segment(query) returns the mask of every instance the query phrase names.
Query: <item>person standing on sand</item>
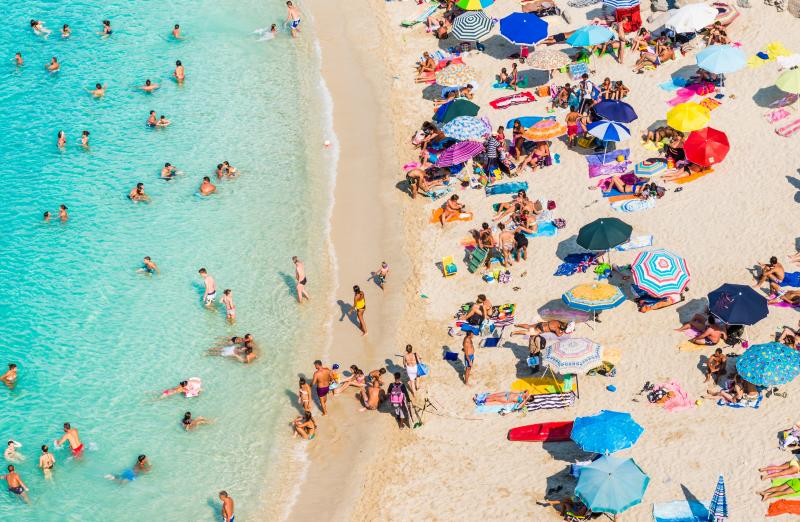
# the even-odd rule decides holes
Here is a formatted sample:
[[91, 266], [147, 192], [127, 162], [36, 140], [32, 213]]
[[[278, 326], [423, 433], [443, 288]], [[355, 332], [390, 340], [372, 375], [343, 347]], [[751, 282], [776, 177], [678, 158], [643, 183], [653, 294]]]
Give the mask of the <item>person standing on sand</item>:
[[42, 470], [45, 480], [52, 480], [52, 470], [55, 464], [55, 459], [53, 455], [49, 453], [49, 449], [47, 445], [42, 445], [41, 447], [42, 453], [39, 458], [38, 465]]
[[209, 274], [205, 268], [201, 268], [198, 272], [204, 281], [204, 285], [203, 302], [205, 307], [209, 308], [212, 306], [216, 297], [216, 284], [214, 278]]
[[59, 440], [55, 441], [55, 445], [58, 449], [65, 441], [69, 442], [70, 447], [73, 457], [77, 458], [81, 455], [84, 449], [84, 445], [80, 439], [79, 434], [77, 429], [71, 427], [70, 423], [66, 422], [63, 426], [64, 435]]
[[14, 465], [7, 465], [8, 474], [0, 476], [0, 480], [4, 479], [7, 483], [8, 491], [20, 497], [26, 504], [30, 503], [27, 494], [28, 488], [15, 470]]
[[464, 384], [468, 385], [469, 378], [474, 364], [474, 354], [473, 333], [471, 330], [467, 330], [462, 344], [462, 350], [464, 354], [464, 362], [465, 366], [464, 379]]
[[221, 514], [223, 522], [234, 522], [234, 501], [228, 494], [225, 490], [219, 492], [218, 496], [222, 503]]
[[403, 362], [408, 378], [408, 386], [412, 393], [416, 396], [417, 390], [417, 382], [419, 366], [420, 361], [418, 355], [413, 350], [412, 345], [408, 344], [406, 347], [406, 352], [403, 356]]
[[330, 385], [333, 379], [332, 373], [330, 369], [322, 366], [322, 362], [319, 360], [315, 360], [314, 365], [315, 371], [313, 375], [312, 384], [316, 386], [316, 392], [319, 399], [323, 416], [327, 415], [327, 396], [330, 390]]
[[364, 319], [364, 315], [366, 307], [365, 300], [365, 295], [358, 285], [353, 286], [354, 296], [354, 302], [349, 313], [356, 312], [360, 330], [361, 330], [363, 336], [367, 336], [367, 327]]
[[306, 379], [301, 377], [299, 381], [298, 399], [302, 406], [304, 412], [309, 413], [311, 412], [311, 388], [307, 382]]
[[398, 372], [394, 372], [394, 382], [390, 383], [387, 389], [387, 394], [394, 411], [394, 415], [401, 430], [405, 425], [411, 428], [410, 411], [410, 398], [406, 387], [401, 380], [401, 374]]
[[290, 23], [291, 34], [294, 39], [300, 31], [299, 27], [301, 23], [301, 14], [299, 10], [294, 6], [292, 1], [286, 1], [287, 11], [287, 16], [286, 23]]
[[300, 261], [297, 256], [293, 256], [292, 260], [295, 266], [295, 276], [297, 296], [298, 303], [302, 303], [303, 298], [310, 300], [310, 297], [305, 288], [307, 283], [307, 279], [303, 262]]

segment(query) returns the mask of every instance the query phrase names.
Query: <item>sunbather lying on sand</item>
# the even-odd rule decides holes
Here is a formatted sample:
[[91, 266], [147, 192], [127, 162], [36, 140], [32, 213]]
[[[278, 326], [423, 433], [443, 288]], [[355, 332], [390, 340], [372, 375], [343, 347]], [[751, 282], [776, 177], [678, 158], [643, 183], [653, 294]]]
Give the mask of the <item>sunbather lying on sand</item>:
[[419, 192], [428, 193], [433, 188], [439, 186], [443, 186], [444, 182], [444, 178], [427, 180], [425, 171], [418, 168], [416, 168], [409, 171], [405, 174], [411, 195], [412, 199], [416, 197]]
[[761, 496], [761, 501], [767, 501], [774, 498], [786, 495], [790, 495], [795, 493], [800, 492], [800, 478], [794, 478], [788, 480], [786, 483], [768, 488], [760, 492], [756, 492]]
[[776, 304], [781, 302], [785, 302], [790, 304], [794, 306], [800, 306], [800, 290], [790, 290], [782, 293], [778, 293], [776, 297], [768, 301], [769, 304]]
[[498, 392], [487, 395], [484, 397], [477, 395], [472, 398], [477, 403], [475, 404], [490, 405], [523, 404], [529, 396], [529, 391], [522, 392]]
[[529, 324], [518, 323], [513, 326], [519, 330], [511, 333], [511, 335], [529, 335], [532, 329], [536, 334], [547, 333], [552, 333], [559, 337], [565, 334], [570, 334], [574, 332], [575, 325], [574, 321], [566, 322], [555, 320], [552, 320]]
[[551, 45], [560, 43], [564, 43], [575, 31], [566, 31], [568, 32], [558, 33], [554, 34], [547, 37], [538, 44]]
[[633, 72], [642, 73], [645, 68], [655, 68], [660, 65], [675, 58], [674, 51], [667, 41], [663, 39], [659, 39], [656, 43], [655, 48], [651, 47], [641, 50], [640, 54], [640, 58], [635, 65]]
[[683, 133], [667, 126], [661, 126], [642, 135], [642, 141], [655, 143], [660, 145], [665, 139], [669, 139], [670, 141], [677, 137], [682, 138], [684, 137]]
[[536, 171], [540, 166], [547, 166], [550, 161], [550, 151], [548, 142], [544, 141], [541, 142], [537, 142], [531, 152], [521, 160], [516, 170], [516, 173], [520, 173], [526, 166], [530, 167], [532, 171]]
[[800, 462], [797, 457], [795, 457], [787, 462], [777, 465], [772, 465], [760, 468], [758, 469], [761, 473], [760, 479], [765, 480], [783, 476], [796, 475], [800, 474]]

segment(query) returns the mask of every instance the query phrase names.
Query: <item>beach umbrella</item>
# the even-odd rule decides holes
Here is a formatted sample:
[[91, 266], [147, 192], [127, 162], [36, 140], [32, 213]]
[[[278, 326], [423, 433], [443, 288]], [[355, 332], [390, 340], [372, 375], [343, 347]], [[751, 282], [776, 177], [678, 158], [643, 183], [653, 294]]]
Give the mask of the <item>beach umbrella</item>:
[[684, 6], [671, 13], [665, 24], [666, 28], [674, 30], [677, 33], [690, 33], [699, 31], [714, 22], [718, 14], [717, 9], [709, 5], [702, 3], [697, 3]]
[[618, 287], [605, 283], [595, 282], [578, 285], [563, 294], [562, 299], [567, 305], [578, 310], [594, 312], [615, 308], [627, 299], [624, 294]]
[[742, 378], [755, 385], [768, 387], [782, 385], [791, 381], [800, 374], [800, 352], [782, 343], [773, 342], [763, 344], [753, 345], [737, 358], [736, 367], [737, 371]]
[[625, 102], [616, 100], [603, 100], [591, 108], [595, 113], [602, 118], [608, 120], [625, 123], [629, 123], [639, 118], [631, 105]]
[[654, 174], [658, 173], [666, 169], [666, 163], [661, 160], [649, 160], [644, 160], [636, 164], [634, 168], [634, 171], [637, 176], [650, 176]]
[[683, 292], [690, 280], [690, 273], [684, 259], [671, 252], [661, 249], [639, 253], [631, 266], [634, 283], [640, 288], [655, 297], [662, 297]]
[[480, 143], [472, 141], [463, 141], [450, 146], [441, 153], [436, 161], [435, 166], [440, 167], [447, 167], [463, 163], [484, 151], [484, 146]]
[[602, 365], [602, 347], [597, 343], [585, 338], [562, 337], [547, 345], [543, 353], [542, 363], [556, 373], [565, 374], [583, 374]]
[[712, 45], [707, 47], [696, 56], [697, 65], [701, 68], [715, 74], [723, 74], [735, 72], [745, 67], [747, 59], [742, 51], [738, 48], [728, 45]]
[[603, 5], [613, 9], [622, 9], [634, 7], [641, 4], [639, 0], [603, 0]]
[[667, 125], [678, 131], [684, 132], [688, 132], [701, 129], [707, 126], [710, 119], [710, 111], [706, 108], [695, 102], [685, 102], [675, 106], [667, 112]]
[[579, 231], [576, 244], [588, 250], [599, 251], [608, 250], [621, 244], [629, 240], [632, 231], [632, 227], [617, 218], [600, 218], [582, 227]]
[[588, 128], [588, 133], [606, 142], [610, 141], [615, 142], [625, 141], [631, 137], [629, 129], [623, 125], [614, 121], [603, 120], [589, 123]]
[[452, 29], [453, 36], [463, 41], [476, 41], [485, 36], [491, 31], [493, 24], [492, 19], [487, 16], [484, 11], [468, 11], [456, 17], [453, 22]]
[[591, 464], [582, 468], [575, 491], [576, 494], [591, 511], [618, 514], [640, 503], [650, 479], [632, 459], [622, 459], [609, 456], [602, 456]]
[[571, 435], [572, 440], [587, 452], [605, 454], [613, 453], [633, 446], [644, 431], [643, 427], [634, 421], [629, 413], [602, 410], [599, 414], [585, 417], [579, 417], [575, 419]]
[[769, 311], [766, 299], [749, 286], [736, 284], [725, 284], [708, 294], [709, 310], [712, 314], [728, 324], [739, 325], [753, 325], [768, 315]]
[[459, 0], [455, 5], [463, 10], [468, 11], [475, 11], [484, 9], [492, 5], [495, 0]]
[[579, 28], [565, 41], [574, 47], [589, 47], [607, 42], [615, 38], [615, 33], [607, 27], [593, 24]]
[[543, 141], [552, 139], [566, 134], [567, 128], [564, 123], [550, 119], [544, 119], [536, 123], [532, 126], [526, 129], [522, 134], [523, 138], [533, 141]]
[[492, 132], [489, 121], [485, 118], [480, 118], [473, 116], [459, 116], [442, 126], [442, 131], [445, 136], [461, 141], [470, 140], [480, 140]]
[[730, 145], [726, 134], [721, 131], [709, 127], [704, 129], [691, 132], [685, 141], [684, 145], [684, 149], [687, 160], [704, 167], [709, 167], [724, 160], [730, 148]]
[[709, 513], [708, 520], [710, 522], [722, 522], [728, 518], [727, 498], [725, 488], [724, 480], [722, 475], [720, 475], [708, 509]]
[[800, 68], [796, 67], [792, 67], [792, 68], [782, 73], [778, 78], [776, 82], [776, 86], [783, 91], [793, 94], [800, 94]]
[[571, 63], [571, 59], [567, 54], [562, 51], [547, 49], [533, 51], [526, 60], [526, 65], [532, 69], [550, 71], [561, 68]]
[[441, 107], [437, 112], [434, 118], [437, 121], [442, 124], [446, 124], [460, 116], [476, 116], [481, 107], [466, 99], [456, 99]]
[[465, 86], [476, 81], [477, 75], [476, 70], [465, 64], [451, 64], [435, 73], [435, 77], [436, 83], [444, 87]]
[[546, 37], [548, 30], [548, 23], [532, 13], [525, 13], [515, 12], [499, 20], [500, 28], [500, 34], [512, 43], [518, 45], [533, 45]]

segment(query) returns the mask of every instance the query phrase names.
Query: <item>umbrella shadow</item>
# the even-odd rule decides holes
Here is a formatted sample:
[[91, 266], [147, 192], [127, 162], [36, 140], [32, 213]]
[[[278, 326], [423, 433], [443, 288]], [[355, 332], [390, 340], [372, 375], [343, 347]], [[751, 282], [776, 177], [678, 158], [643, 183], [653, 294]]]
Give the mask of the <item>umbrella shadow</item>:
[[[594, 454], [583, 451], [573, 440], [559, 442], [542, 442], [542, 448], [555, 460], [565, 462], [571, 464], [575, 462], [591, 460]], [[555, 475], [564, 479], [575, 480], [569, 473], [569, 467]]]
[[546, 303], [537, 309], [537, 312], [544, 321], [546, 316], [547, 320], [554, 319], [565, 321], [571, 321], [587, 323], [592, 319], [592, 313], [580, 311], [571, 308], [559, 298], [551, 300]]
[[588, 252], [585, 249], [577, 244], [577, 234], [574, 234], [569, 237], [559, 242], [556, 251], [556, 256], [563, 261], [568, 254]]
[[516, 376], [518, 378], [522, 378], [535, 376], [537, 372], [533, 372], [527, 363], [527, 359], [529, 356], [529, 348], [526, 342], [520, 337], [516, 339], [510, 337], [501, 345], [505, 348], [510, 349], [517, 360], [515, 364]]
[[703, 504], [701, 503], [703, 502], [699, 500], [688, 488], [688, 487], [683, 484], [681, 484], [681, 489], [685, 499], [691, 504], [695, 502]]
[[709, 303], [707, 297], [703, 297], [701, 298], [697, 298], [687, 301], [675, 309], [678, 315], [679, 323], [684, 324], [690, 322], [695, 315], [701, 314], [705, 315], [706, 310], [708, 309]]
[[698, 71], [698, 67], [696, 64], [689, 64], [681, 67], [672, 73], [671, 72], [671, 76], [672, 80], [681, 79], [687, 80]]
[[526, 88], [532, 88], [544, 85], [547, 85], [550, 81], [550, 76], [548, 72], [543, 70], [533, 69], [527, 69], [523, 72], [520, 72], [520, 81], [525, 78], [529, 79]]
[[[786, 176], [787, 181], [793, 188], [798, 189], [794, 196], [794, 201], [800, 204], [800, 179], [790, 176]], [[796, 239], [795, 247], [798, 248], [800, 245]]]
[[585, 17], [587, 21], [591, 21], [596, 18], [605, 19], [605, 14], [602, 8], [594, 8], [585, 12]]
[[511, 43], [503, 37], [499, 35], [493, 35], [488, 38], [479, 42], [486, 47], [482, 52], [490, 57], [501, 60], [509, 59], [512, 54], [519, 52], [519, 48]]
[[786, 97], [787, 93], [781, 90], [776, 85], [770, 85], [770, 86], [762, 88], [756, 91], [752, 97], [753, 101], [760, 107], [764, 108], [768, 108], [772, 107], [774, 103]]

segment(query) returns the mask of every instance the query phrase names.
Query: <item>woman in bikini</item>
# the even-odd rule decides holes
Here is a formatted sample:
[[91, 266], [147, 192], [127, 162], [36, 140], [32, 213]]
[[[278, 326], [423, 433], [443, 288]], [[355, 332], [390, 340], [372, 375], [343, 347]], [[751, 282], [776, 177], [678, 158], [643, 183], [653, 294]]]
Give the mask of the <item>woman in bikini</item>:
[[362, 389], [366, 387], [366, 377], [363, 371], [355, 365], [351, 365], [350, 368], [351, 372], [351, 376], [341, 381], [334, 391], [334, 395], [339, 394], [351, 386], [354, 386]]
[[532, 329], [537, 334], [548, 333], [552, 333], [558, 337], [560, 337], [566, 334], [571, 334], [574, 330], [574, 322], [565, 322], [557, 320], [552, 320], [529, 324], [515, 324], [514, 326], [520, 330], [512, 332], [511, 335], [529, 335]]
[[598, 87], [599, 92], [600, 90], [600, 95], [602, 99], [611, 99], [612, 90], [613, 84], [610, 78], [606, 77]]
[[304, 412], [311, 412], [311, 389], [305, 378], [300, 378], [299, 383], [298, 398], [303, 408]]
[[523, 154], [523, 145], [526, 140], [523, 135], [524, 129], [521, 124], [520, 120], [515, 120], [513, 124], [512, 131], [512, 140], [513, 146], [510, 152], [515, 159], [519, 157]]
[[306, 411], [303, 416], [300, 416], [295, 419], [293, 423], [294, 431], [293, 437], [299, 436], [306, 440], [312, 440], [315, 436], [317, 426], [310, 411]]

